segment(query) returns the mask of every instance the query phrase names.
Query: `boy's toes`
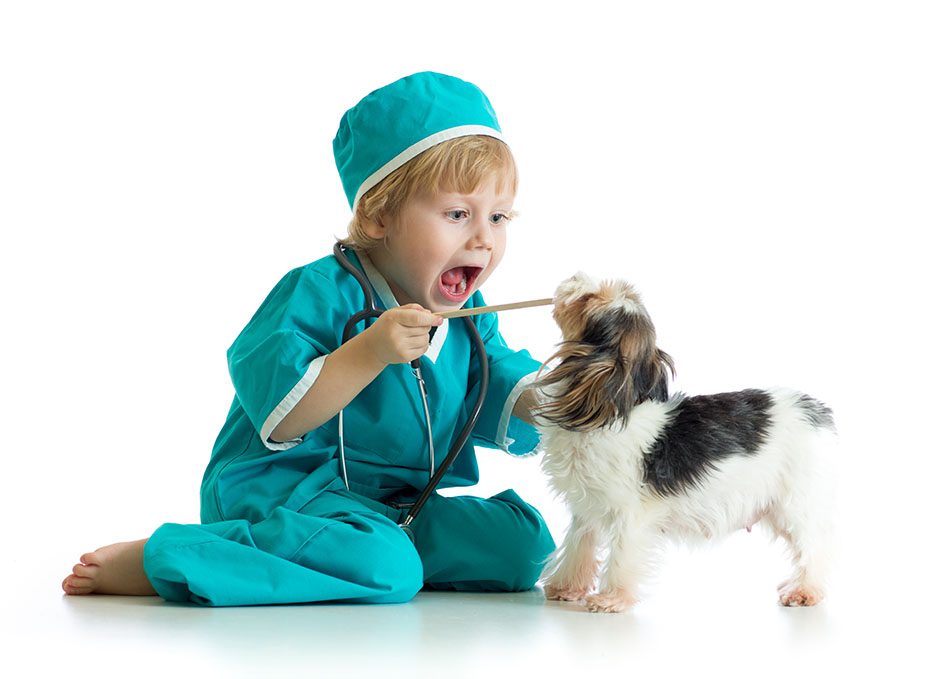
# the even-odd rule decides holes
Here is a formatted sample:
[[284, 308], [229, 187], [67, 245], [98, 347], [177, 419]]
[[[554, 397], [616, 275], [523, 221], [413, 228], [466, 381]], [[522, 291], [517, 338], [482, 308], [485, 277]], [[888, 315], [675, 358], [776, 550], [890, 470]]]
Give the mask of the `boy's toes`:
[[98, 571], [99, 567], [94, 565], [86, 565], [82, 563], [75, 565], [72, 570], [73, 574], [80, 578], [89, 579], [95, 577]]
[[94, 551], [89, 553], [83, 554], [80, 558], [80, 563], [86, 565], [93, 565], [97, 566], [101, 565], [101, 561], [98, 555]]
[[78, 577], [74, 575], [70, 575], [63, 581], [62, 586], [64, 593], [71, 595], [79, 595], [88, 594], [92, 592], [94, 588], [92, 580], [85, 578]]

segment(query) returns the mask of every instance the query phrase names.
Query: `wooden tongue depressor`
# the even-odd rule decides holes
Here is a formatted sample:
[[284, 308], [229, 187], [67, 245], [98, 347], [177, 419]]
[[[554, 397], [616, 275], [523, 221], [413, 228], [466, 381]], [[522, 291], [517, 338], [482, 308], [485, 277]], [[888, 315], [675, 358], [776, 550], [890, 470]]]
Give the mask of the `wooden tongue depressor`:
[[475, 307], [460, 309], [455, 311], [439, 312], [435, 314], [447, 319], [501, 311], [549, 305], [554, 303], [553, 297], [491, 306]]

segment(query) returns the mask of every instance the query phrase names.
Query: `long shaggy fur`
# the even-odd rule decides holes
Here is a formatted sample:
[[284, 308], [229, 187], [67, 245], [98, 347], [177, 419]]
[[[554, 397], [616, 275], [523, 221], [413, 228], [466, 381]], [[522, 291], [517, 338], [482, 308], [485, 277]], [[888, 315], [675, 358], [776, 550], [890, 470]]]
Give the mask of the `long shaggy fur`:
[[[835, 432], [831, 411], [815, 398], [791, 390], [753, 390], [702, 396], [668, 395], [668, 382], [674, 371], [672, 359], [656, 347], [654, 326], [634, 288], [620, 281], [598, 283], [580, 273], [560, 285], [556, 293], [554, 316], [565, 338], [550, 362], [555, 365], [538, 383], [543, 400], [536, 413], [542, 428], [543, 466], [553, 488], [569, 506], [573, 517], [563, 544], [553, 553], [544, 574], [546, 596], [555, 600], [585, 600], [590, 611], [621, 611], [634, 603], [662, 540], [707, 541], [760, 522], [789, 545], [794, 567], [793, 575], [779, 587], [781, 604], [791, 606], [818, 604], [825, 594], [831, 547], [831, 459], [828, 449]], [[606, 551], [605, 564], [597, 558]]]

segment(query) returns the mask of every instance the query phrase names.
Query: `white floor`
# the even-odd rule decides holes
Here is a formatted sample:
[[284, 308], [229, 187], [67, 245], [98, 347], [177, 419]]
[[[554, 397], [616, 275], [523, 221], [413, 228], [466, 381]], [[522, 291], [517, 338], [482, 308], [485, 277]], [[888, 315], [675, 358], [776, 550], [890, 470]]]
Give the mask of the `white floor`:
[[[591, 614], [579, 606], [545, 601], [540, 590], [514, 595], [479, 595], [423, 592], [408, 604], [391, 606], [313, 605], [220, 609], [165, 603], [156, 598], [65, 597], [59, 584], [81, 553], [110, 542], [147, 536], [160, 521], [193, 521], [197, 510], [193, 487], [181, 480], [200, 476], [170, 464], [180, 479], [153, 478], [164, 468], [152, 465], [143, 484], [127, 484], [143, 455], [129, 459], [133, 468], [104, 466], [97, 456], [80, 465], [44, 452], [12, 456], [4, 469], [0, 514], [4, 518], [0, 565], [0, 677], [6, 666], [28, 666], [23, 676], [111, 677], [115, 676], [208, 677], [362, 676], [403, 678], [437, 676], [497, 676], [501, 673], [641, 677], [651, 674], [678, 678], [711, 671], [737, 678], [885, 676], [950, 678], [946, 539], [948, 456], [941, 429], [940, 400], [914, 416], [925, 427], [905, 428], [912, 415], [881, 417], [873, 399], [854, 392], [834, 398], [841, 430], [837, 568], [827, 601], [812, 609], [786, 609], [778, 605], [775, 587], [790, 569], [781, 546], [770, 542], [758, 526], [696, 551], [671, 548], [638, 607], [619, 615]], [[556, 539], [563, 535], [569, 518], [563, 505], [550, 496], [537, 457], [519, 460], [483, 450], [479, 487], [458, 490], [488, 496], [513, 485], [526, 500], [540, 508]], [[27, 441], [14, 440], [9, 450], [29, 450]], [[43, 502], [34, 501], [42, 480]]]
[[[213, 609], [164, 602], [154, 597], [65, 597], [59, 583], [82, 552], [113, 541], [145, 536], [160, 519], [188, 520], [187, 500], [172, 512], [143, 485], [135, 497], [112, 477], [87, 468], [75, 481], [71, 468], [49, 476], [45, 504], [27, 503], [32, 485], [19, 482], [0, 495], [5, 519], [0, 578], [7, 588], [0, 598], [0, 665], [29, 667], [21, 676], [112, 677], [116, 676], [207, 677], [362, 676], [373, 677], [494, 676], [511, 671], [563, 676], [594, 672], [601, 676], [681, 676], [699, 671], [725, 673], [734, 678], [855, 676], [948, 677], [947, 636], [946, 464], [934, 432], [862, 425], [845, 406], [840, 414], [844, 436], [837, 519], [839, 540], [837, 566], [828, 599], [813, 609], [786, 609], [778, 605], [775, 587], [790, 569], [782, 546], [769, 541], [758, 526], [696, 551], [671, 547], [638, 606], [624, 614], [591, 614], [578, 605], [547, 602], [539, 589], [521, 594], [483, 595], [423, 592], [407, 605], [309, 605]], [[556, 539], [562, 536], [569, 519], [563, 506], [548, 496], [537, 458], [522, 460], [482, 454], [483, 478], [475, 493], [489, 496], [514, 480], [523, 497], [541, 507]], [[35, 479], [45, 470], [42, 456], [15, 458], [6, 479]]]
[[935, 561], [913, 564], [898, 556], [862, 563], [861, 532], [842, 544], [845, 553], [831, 597], [813, 609], [784, 609], [776, 603], [774, 587], [784, 573], [783, 552], [755, 530], [699, 552], [669, 551], [663, 570], [639, 607], [620, 615], [589, 614], [579, 606], [545, 601], [540, 590], [517, 594], [482, 595], [422, 592], [410, 604], [386, 606], [314, 605], [216, 609], [167, 603], [153, 597], [64, 597], [56, 590], [64, 569], [60, 564], [7, 561], [11, 573], [22, 568], [23, 579], [3, 598], [3, 664], [30, 668], [20, 676], [215, 676], [238, 677], [285, 676], [395, 676], [496, 676], [500, 671], [537, 672], [560, 677], [587, 671], [628, 677], [655, 672], [677, 677], [688, 671], [714, 671], [737, 677], [859, 676], [858, 672], [874, 670], [909, 677], [949, 676], [943, 649], [947, 634], [945, 594], [931, 587], [941, 565]]

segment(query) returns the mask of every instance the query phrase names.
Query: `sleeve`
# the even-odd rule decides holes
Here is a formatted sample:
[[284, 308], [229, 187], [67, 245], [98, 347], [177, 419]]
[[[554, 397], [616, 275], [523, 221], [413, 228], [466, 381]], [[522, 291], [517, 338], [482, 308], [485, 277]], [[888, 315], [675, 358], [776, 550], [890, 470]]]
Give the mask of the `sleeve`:
[[[484, 342], [489, 363], [489, 387], [484, 405], [472, 434], [477, 445], [499, 449], [516, 456], [527, 455], [536, 452], [540, 437], [536, 428], [512, 415], [515, 404], [525, 389], [536, 379], [541, 363], [533, 358], [526, 350], [515, 351], [510, 349], [499, 332], [497, 314], [491, 313], [473, 317]], [[480, 377], [477, 355], [473, 355], [471, 366], [473, 387], [471, 397], [472, 404], [478, 391], [477, 381]], [[484, 305], [480, 293], [476, 293], [475, 306]]]
[[325, 358], [339, 343], [332, 329], [343, 326], [335, 323], [340, 305], [339, 297], [328, 278], [305, 267], [290, 272], [276, 285], [227, 352], [229, 371], [238, 399], [266, 447], [272, 450], [286, 450], [300, 443], [302, 438], [280, 443], [269, 440], [271, 433], [314, 383], [322, 368]]

